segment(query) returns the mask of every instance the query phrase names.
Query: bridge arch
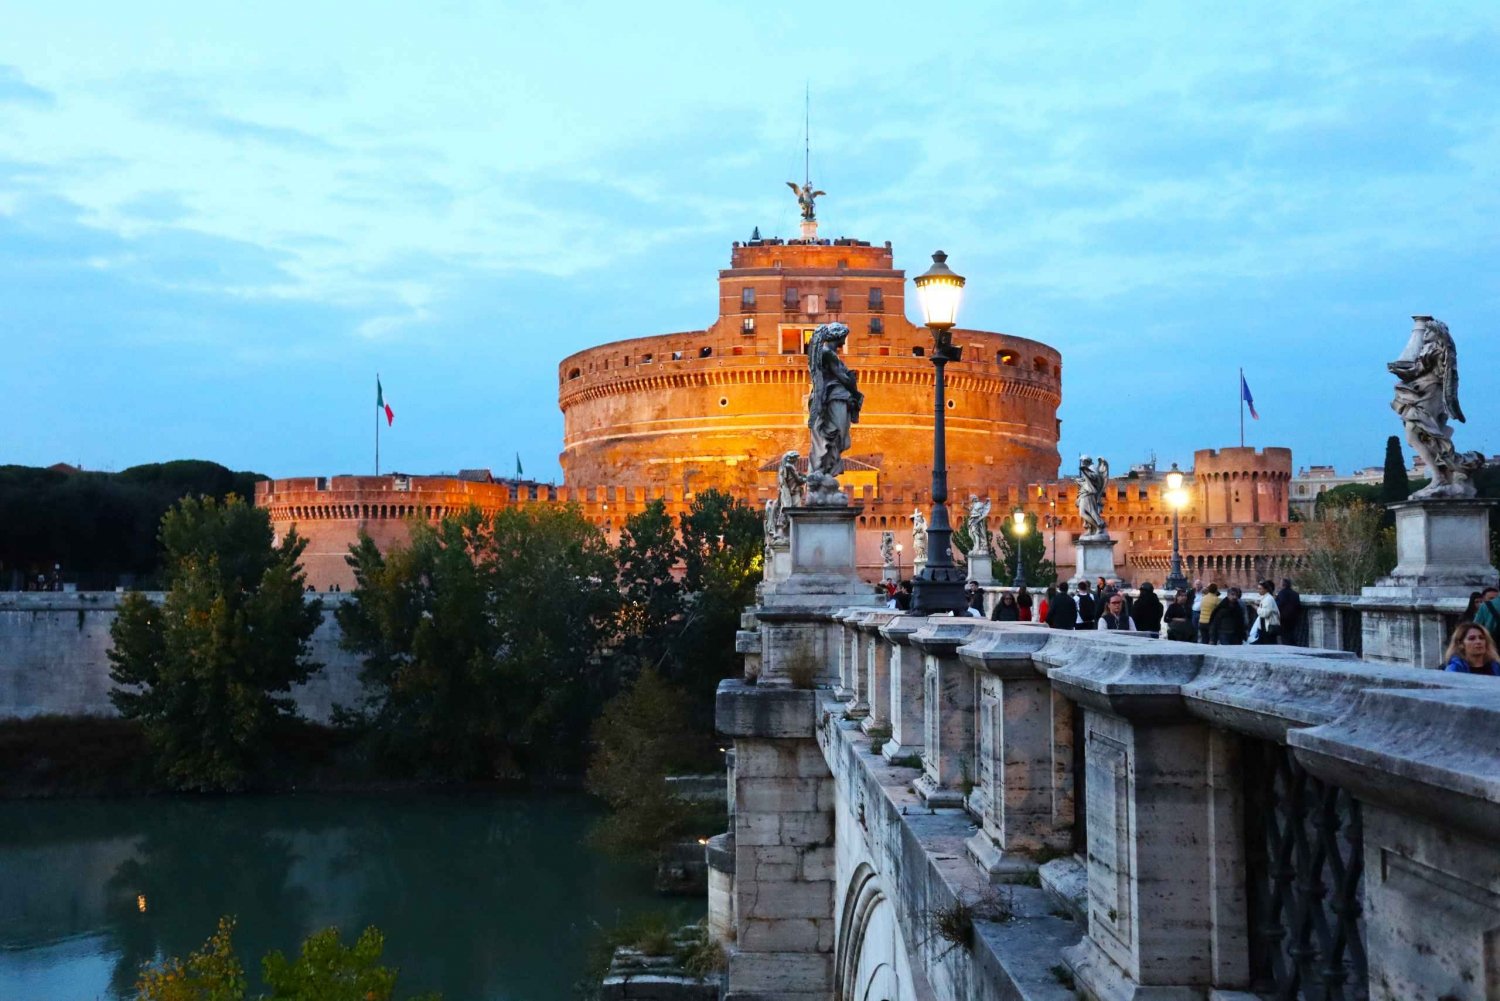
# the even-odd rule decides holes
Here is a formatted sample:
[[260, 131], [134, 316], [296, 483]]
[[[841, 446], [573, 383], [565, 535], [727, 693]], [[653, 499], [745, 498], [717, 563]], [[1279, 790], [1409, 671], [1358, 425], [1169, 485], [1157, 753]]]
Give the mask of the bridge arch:
[[897, 920], [894, 907], [886, 895], [873, 868], [866, 862], [861, 862], [851, 878], [841, 914], [836, 955], [837, 996], [840, 1001], [914, 1001], [917, 997], [913, 982], [908, 951]]

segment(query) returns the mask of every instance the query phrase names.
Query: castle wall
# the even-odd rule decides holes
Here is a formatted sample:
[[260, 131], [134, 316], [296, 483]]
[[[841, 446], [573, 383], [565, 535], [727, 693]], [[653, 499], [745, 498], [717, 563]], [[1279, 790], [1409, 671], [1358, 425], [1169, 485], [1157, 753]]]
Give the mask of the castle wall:
[[[82, 593], [26, 592], [0, 594], [0, 719], [21, 719], [47, 715], [117, 717], [108, 697], [113, 685], [109, 677], [110, 630], [124, 595], [117, 593]], [[339, 596], [326, 598], [323, 617], [311, 640], [310, 657], [325, 667], [291, 693], [300, 711], [311, 720], [327, 722], [335, 704], [353, 705], [362, 694], [358, 658], [340, 647], [341, 633], [333, 615]]]

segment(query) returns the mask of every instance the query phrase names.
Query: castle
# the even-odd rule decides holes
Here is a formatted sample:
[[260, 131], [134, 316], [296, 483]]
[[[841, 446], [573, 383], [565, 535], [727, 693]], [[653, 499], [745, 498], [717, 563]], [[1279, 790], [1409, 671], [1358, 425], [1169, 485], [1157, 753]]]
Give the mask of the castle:
[[[718, 316], [703, 329], [609, 342], [568, 356], [558, 364], [559, 404], [564, 416], [563, 486], [496, 479], [483, 469], [449, 477], [395, 475], [291, 478], [260, 483], [255, 494], [280, 534], [294, 525], [309, 542], [303, 565], [318, 590], [354, 585], [344, 556], [363, 531], [384, 548], [405, 538], [407, 517], [431, 519], [474, 505], [486, 512], [531, 503], [577, 503], [589, 520], [613, 539], [626, 518], [660, 497], [673, 516], [687, 509], [696, 491], [718, 487], [760, 508], [775, 491], [775, 468], [786, 451], [806, 452], [807, 344], [818, 325], [839, 321], [851, 329], [845, 352], [867, 398], [841, 482], [862, 511], [857, 522], [857, 561], [867, 578], [881, 576], [880, 537], [887, 530], [909, 543], [911, 512], [930, 508], [934, 378], [930, 332], [905, 317], [905, 272], [895, 267], [892, 247], [848, 238], [819, 239], [812, 219], [798, 240], [752, 238], [735, 244], [718, 278]], [[956, 520], [969, 494], [992, 498], [996, 519], [1017, 508], [1058, 518], [1047, 551], [1060, 569], [1072, 561], [1072, 538], [1081, 533], [1072, 482], [1058, 479], [1062, 357], [1049, 345], [1010, 334], [959, 328], [952, 332], [964, 358], [947, 369], [946, 424], [950, 506]], [[1189, 575], [1246, 582], [1299, 541], [1287, 525], [1288, 449], [1198, 451], [1197, 476], [1182, 514]], [[1151, 474], [1114, 480], [1104, 513], [1121, 544], [1116, 554], [1122, 576], [1164, 575], [1170, 552], [1171, 515]]]

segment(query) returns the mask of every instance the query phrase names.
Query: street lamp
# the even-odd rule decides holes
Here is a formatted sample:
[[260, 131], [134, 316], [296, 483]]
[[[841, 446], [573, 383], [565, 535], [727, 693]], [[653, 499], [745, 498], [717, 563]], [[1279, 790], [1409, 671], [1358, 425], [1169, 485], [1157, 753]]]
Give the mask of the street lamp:
[[1183, 573], [1179, 545], [1179, 512], [1186, 500], [1186, 493], [1182, 488], [1184, 476], [1175, 462], [1165, 477], [1167, 488], [1166, 499], [1173, 511], [1172, 553], [1169, 573], [1164, 584], [1165, 589], [1170, 593], [1187, 589], [1188, 583]]
[[1026, 516], [1022, 509], [1017, 508], [1012, 515], [1013, 540], [1016, 551], [1016, 572], [1013, 586], [1019, 591], [1025, 585], [1022, 564], [1021, 539], [1027, 532]]
[[946, 506], [947, 484], [945, 433], [945, 367], [947, 363], [961, 361], [962, 348], [952, 344], [951, 331], [955, 324], [965, 279], [948, 268], [944, 251], [933, 253], [933, 266], [914, 280], [925, 324], [933, 332], [934, 346], [930, 356], [935, 369], [934, 424], [934, 446], [931, 495], [932, 506], [928, 526], [928, 560], [914, 581], [912, 608], [913, 614], [926, 615], [944, 612], [962, 613], [965, 606], [963, 591], [965, 573], [953, 563], [951, 543], [952, 531]]
[[902, 555], [904, 551], [904, 543], [897, 543], [895, 547], [895, 551], [897, 555], [898, 563], [898, 584], [902, 577]]

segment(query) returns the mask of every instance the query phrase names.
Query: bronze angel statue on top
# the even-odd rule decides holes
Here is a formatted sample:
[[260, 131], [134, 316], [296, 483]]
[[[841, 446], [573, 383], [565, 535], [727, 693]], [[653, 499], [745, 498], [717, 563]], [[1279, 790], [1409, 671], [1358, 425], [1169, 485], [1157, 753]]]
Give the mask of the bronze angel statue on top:
[[804, 221], [815, 221], [815, 199], [827, 193], [821, 190], [814, 190], [809, 182], [800, 186], [793, 181], [787, 181], [788, 185], [793, 191], [801, 208], [802, 217]]

